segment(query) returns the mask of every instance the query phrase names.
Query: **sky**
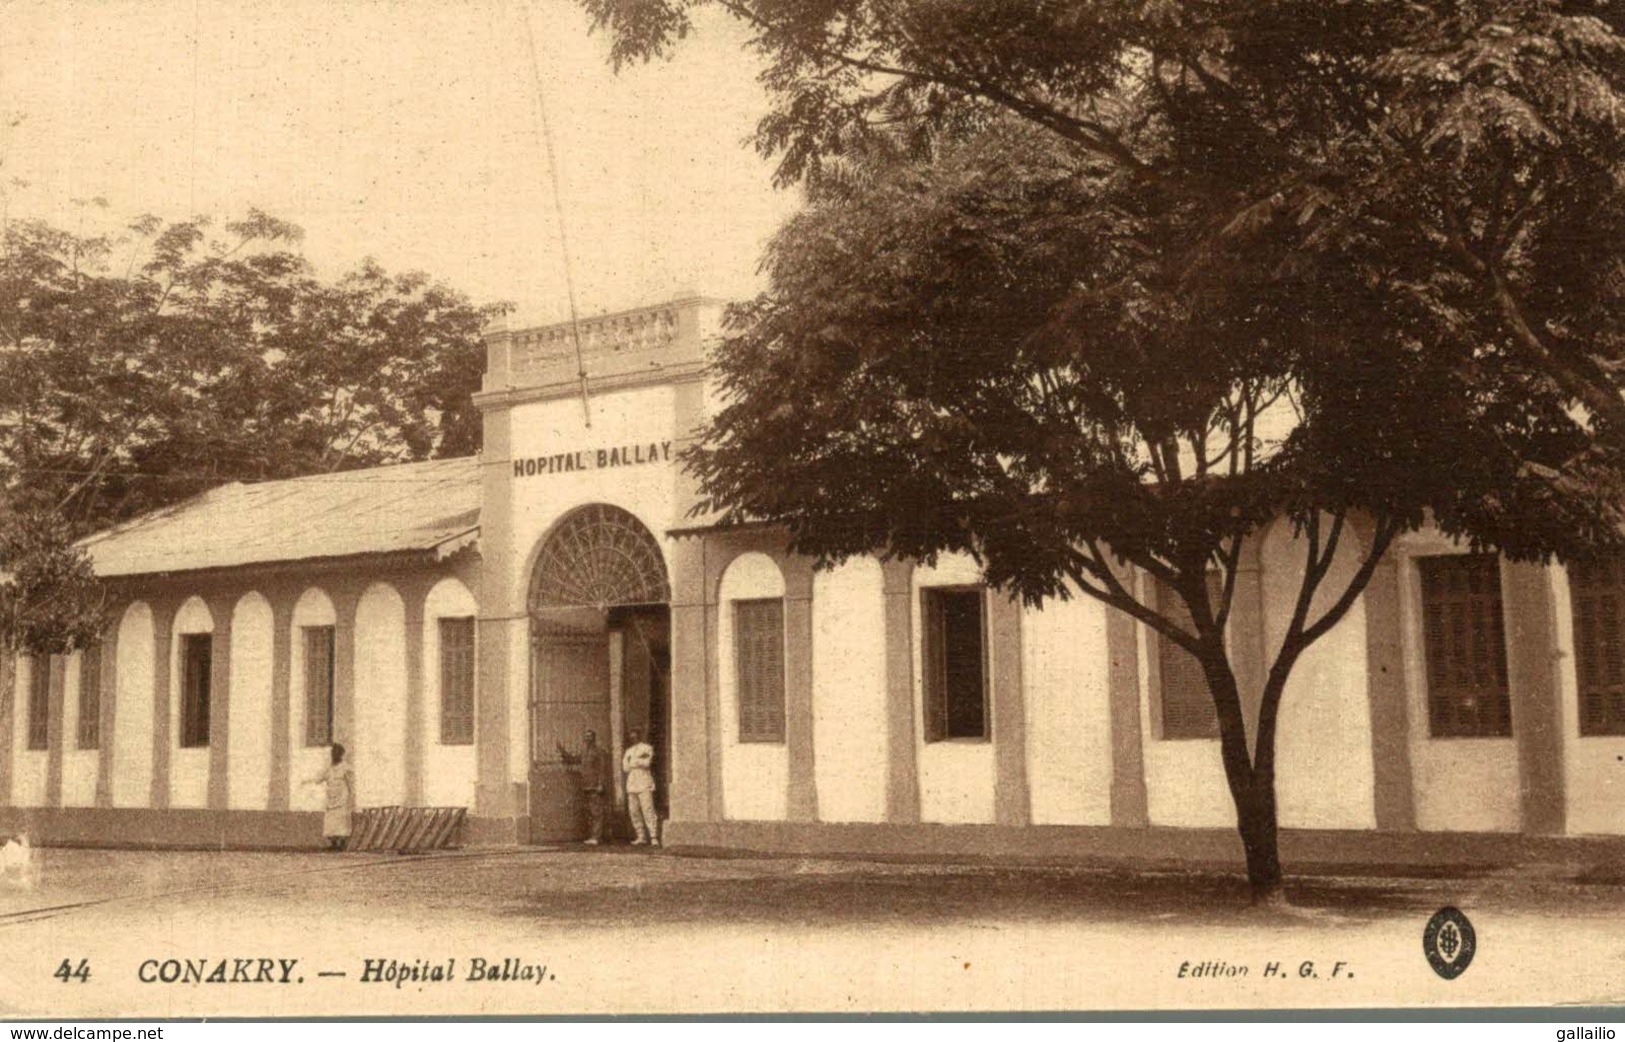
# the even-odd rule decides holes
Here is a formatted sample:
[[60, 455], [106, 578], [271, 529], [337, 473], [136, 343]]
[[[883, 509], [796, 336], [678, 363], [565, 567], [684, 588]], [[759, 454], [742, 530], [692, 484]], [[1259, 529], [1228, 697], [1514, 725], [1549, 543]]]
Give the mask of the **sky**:
[[582, 315], [650, 303], [690, 290], [735, 299], [762, 288], [757, 266], [765, 241], [798, 204], [796, 193], [771, 188], [772, 166], [745, 142], [766, 104], [742, 30], [722, 17], [705, 18], [671, 61], [612, 72], [603, 35], [591, 35], [585, 15], [565, 0], [339, 2], [198, 0], [37, 4], [0, 1], [0, 175], [7, 179], [10, 217], [45, 217], [67, 225], [99, 218], [74, 200], [106, 199], [100, 220], [140, 215], [237, 217], [256, 207], [304, 228], [303, 253], [326, 275], [335, 276], [369, 255], [391, 270], [424, 270], [484, 301], [507, 300], [518, 306], [515, 323], [567, 318], [564, 270], [525, 25], [530, 25], [555, 152], [578, 301]]

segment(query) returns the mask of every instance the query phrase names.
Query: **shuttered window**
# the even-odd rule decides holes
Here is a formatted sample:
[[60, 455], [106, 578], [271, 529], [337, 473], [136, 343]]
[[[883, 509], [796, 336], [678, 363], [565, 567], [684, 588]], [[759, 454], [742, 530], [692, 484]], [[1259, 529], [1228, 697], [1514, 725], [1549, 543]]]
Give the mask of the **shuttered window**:
[[474, 739], [475, 620], [469, 617], [439, 619], [441, 712], [440, 717], [440, 740], [442, 745], [471, 745]]
[[182, 711], [180, 745], [187, 748], [206, 747], [210, 744], [210, 733], [212, 670], [212, 637], [208, 634], [187, 634], [182, 639]]
[[332, 729], [335, 679], [335, 631], [333, 626], [308, 626], [303, 628], [305, 689], [305, 743], [308, 748], [332, 745]]
[[739, 742], [744, 743], [784, 743], [785, 733], [784, 627], [782, 599], [734, 601], [734, 629], [738, 708]]
[[82, 750], [92, 750], [100, 748], [100, 726], [102, 649], [100, 645], [91, 645], [80, 652], [77, 739], [77, 747]]
[[984, 595], [982, 588], [934, 588], [922, 590], [924, 702], [927, 741], [986, 740], [989, 736], [983, 607]]
[[1424, 640], [1426, 653], [1430, 732], [1434, 738], [1469, 737], [1504, 737], [1512, 735], [1499, 564], [1494, 553], [1422, 557], [1418, 561], [1422, 583]]
[[1568, 566], [1578, 687], [1580, 733], [1585, 736], [1604, 735], [1625, 735], [1625, 558], [1615, 558], [1593, 563]]
[[[1161, 738], [1168, 740], [1214, 739], [1220, 736], [1216, 708], [1204, 673], [1196, 657], [1158, 632], [1155, 636], [1158, 673], [1158, 693], [1160, 708]], [[1153, 579], [1157, 612], [1187, 632], [1195, 632], [1188, 606], [1172, 589]], [[1206, 581], [1210, 604], [1216, 604], [1223, 593], [1223, 575], [1214, 571], [1207, 574]]]
[[49, 740], [50, 657], [46, 655], [34, 655], [31, 660], [28, 713], [27, 749], [32, 750], [44, 750], [48, 748]]

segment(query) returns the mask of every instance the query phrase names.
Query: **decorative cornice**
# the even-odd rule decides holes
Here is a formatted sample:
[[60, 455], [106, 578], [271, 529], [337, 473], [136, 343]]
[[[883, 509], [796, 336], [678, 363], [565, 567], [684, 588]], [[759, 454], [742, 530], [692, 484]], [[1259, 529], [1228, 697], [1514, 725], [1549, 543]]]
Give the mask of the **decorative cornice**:
[[760, 520], [730, 522], [711, 521], [691, 525], [668, 528], [665, 533], [668, 538], [680, 538], [728, 532], [754, 532], [768, 529], [784, 527], [776, 522]]
[[[706, 369], [705, 362], [697, 360], [650, 367], [646, 370], [587, 377], [587, 395], [651, 386], [670, 385], [703, 381]], [[570, 379], [531, 387], [498, 389], [476, 392], [472, 400], [476, 407], [482, 410], [577, 397], [583, 392], [579, 380]]]
[[464, 544], [451, 553], [443, 553], [440, 547], [415, 550], [393, 551], [322, 558], [309, 558], [272, 562], [259, 562], [242, 565], [115, 575], [103, 578], [102, 582], [118, 596], [138, 596], [130, 592], [134, 588], [154, 585], [195, 584], [215, 584], [361, 571], [375, 572], [434, 569], [463, 554], [479, 554], [475, 544]]

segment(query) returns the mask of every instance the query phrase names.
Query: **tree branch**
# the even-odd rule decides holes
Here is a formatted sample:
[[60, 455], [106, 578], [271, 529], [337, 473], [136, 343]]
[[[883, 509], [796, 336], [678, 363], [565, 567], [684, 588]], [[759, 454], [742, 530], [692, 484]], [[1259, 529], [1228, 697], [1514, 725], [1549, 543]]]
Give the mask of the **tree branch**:
[[1373, 536], [1372, 546], [1345, 590], [1321, 618], [1304, 630], [1303, 641], [1306, 646], [1318, 640], [1338, 624], [1369, 585], [1372, 576], [1394, 540], [1403, 528], [1398, 521], [1386, 518], [1379, 521]]
[[1136, 598], [1125, 588], [1101, 553], [1098, 544], [1090, 541], [1090, 555], [1073, 552], [1074, 564], [1101, 581], [1106, 590], [1092, 589], [1075, 570], [1070, 576], [1083, 591], [1122, 611], [1151, 628], [1194, 655], [1200, 655], [1201, 643], [1199, 636], [1185, 632], [1159, 613]]
[[1605, 421], [1611, 438], [1616, 444], [1625, 439], [1625, 399], [1605, 374], [1585, 357], [1562, 357], [1569, 352], [1547, 345], [1528, 322], [1510, 285], [1498, 265], [1488, 263], [1485, 267], [1493, 289], [1493, 299], [1516, 339], [1547, 373], [1597, 417]]
[[[1093, 121], [1081, 119], [1054, 106], [996, 85], [972, 73], [933, 70], [895, 65], [873, 57], [861, 57], [823, 46], [809, 45], [802, 49], [813, 55], [858, 71], [935, 84], [964, 95], [978, 97], [1004, 108], [1103, 158], [1141, 172], [1150, 169], [1107, 128]], [[789, 36], [785, 30], [764, 18], [747, 4], [738, 0], [717, 0], [720, 6], [765, 33]]]

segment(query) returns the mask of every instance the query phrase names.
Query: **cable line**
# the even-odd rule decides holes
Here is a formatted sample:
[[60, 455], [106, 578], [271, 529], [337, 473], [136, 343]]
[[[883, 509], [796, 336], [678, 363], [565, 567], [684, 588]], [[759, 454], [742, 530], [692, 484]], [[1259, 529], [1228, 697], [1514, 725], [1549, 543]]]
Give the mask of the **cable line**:
[[557, 222], [563, 263], [570, 319], [570, 329], [576, 357], [581, 398], [586, 426], [591, 429], [592, 421], [589, 400], [587, 372], [584, 365], [574, 284], [572, 259], [569, 247], [553, 143], [541, 78], [539, 64], [530, 15], [530, 5], [525, 3], [520, 12], [524, 25], [542, 141], [547, 161], [548, 174]]

